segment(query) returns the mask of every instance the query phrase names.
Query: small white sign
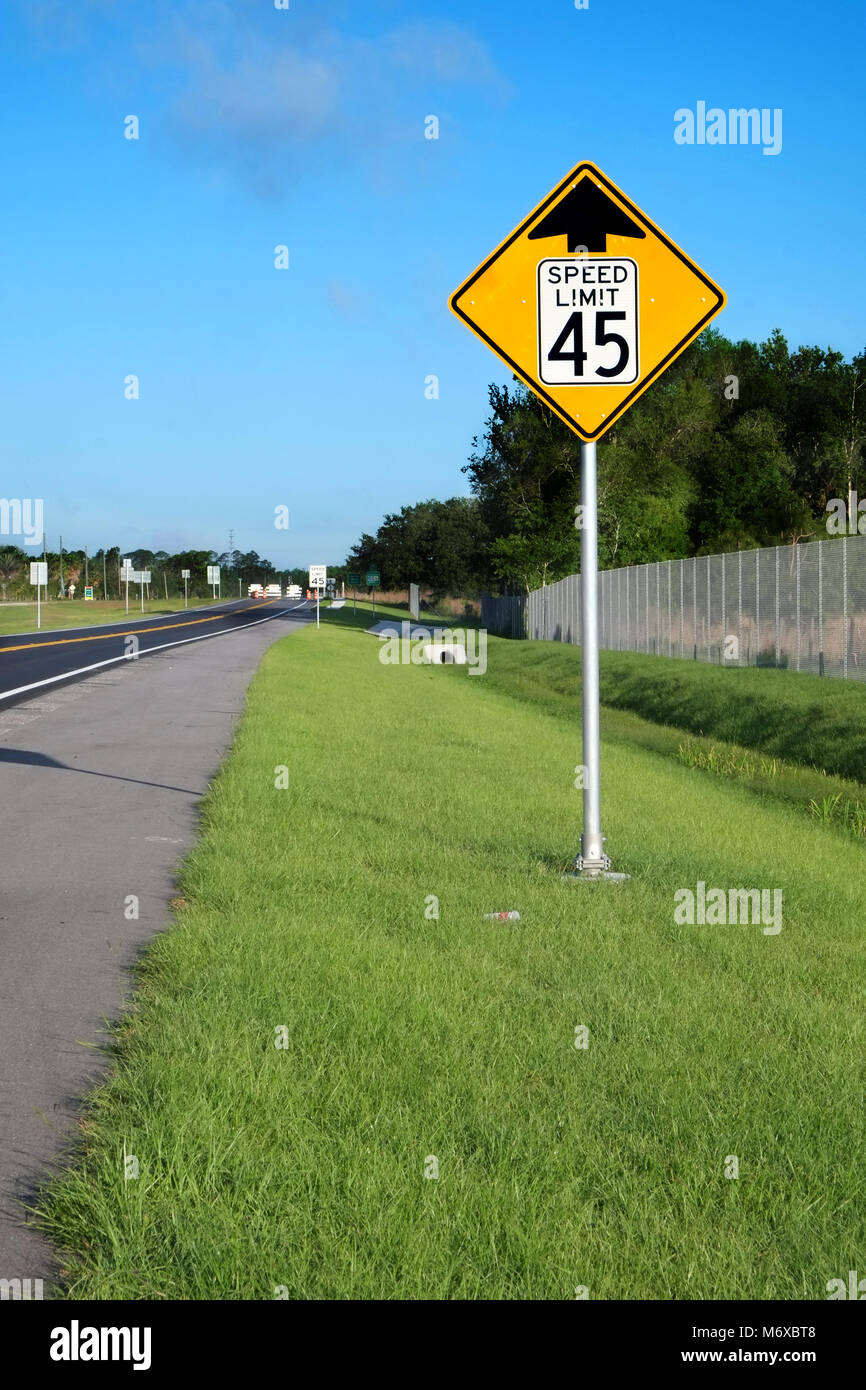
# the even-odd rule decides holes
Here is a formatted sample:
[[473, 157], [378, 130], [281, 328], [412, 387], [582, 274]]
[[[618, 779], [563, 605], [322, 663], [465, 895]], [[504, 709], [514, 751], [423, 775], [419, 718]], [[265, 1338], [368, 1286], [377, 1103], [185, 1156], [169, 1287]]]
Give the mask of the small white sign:
[[220, 566], [207, 566], [207, 582], [212, 585], [220, 585]]
[[327, 576], [327, 569], [326, 565], [309, 565], [309, 582], [311, 588], [321, 589], [325, 587]]
[[638, 269], [636, 261], [627, 257], [576, 257], [543, 259], [538, 266], [538, 341], [540, 381], [546, 385], [575, 386], [630, 383], [638, 380]]
[[30, 584], [35, 586], [38, 585], [47, 585], [48, 581], [48, 566], [47, 562], [31, 562], [30, 567]]
[[191, 573], [189, 569], [182, 569], [181, 573], [181, 577], [187, 581], [190, 577], [190, 573]]
[[141, 582], [145, 584], [150, 584], [152, 576], [149, 570], [140, 571], [141, 575]]

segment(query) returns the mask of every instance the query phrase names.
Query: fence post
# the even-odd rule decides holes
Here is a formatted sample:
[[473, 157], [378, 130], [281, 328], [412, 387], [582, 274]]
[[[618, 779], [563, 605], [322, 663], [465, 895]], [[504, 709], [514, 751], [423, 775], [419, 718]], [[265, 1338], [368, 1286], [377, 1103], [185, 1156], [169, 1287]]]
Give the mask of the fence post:
[[630, 650], [630, 582], [629, 578], [630, 572], [630, 567], [626, 567], [625, 571], [626, 591], [626, 615], [625, 624], [626, 650]]
[[672, 657], [672, 618], [671, 597], [672, 575], [672, 561], [668, 561], [667, 564], [668, 591], [667, 595], [668, 603], [668, 656]]
[[759, 663], [760, 645], [760, 550], [756, 550], [756, 612], [755, 616], [756, 620], [756, 667]]
[[655, 654], [660, 655], [660, 572], [661, 562], [655, 562], [656, 587], [656, 641]]
[[711, 573], [710, 556], [707, 554], [707, 573], [706, 577], [707, 599], [707, 613], [706, 636], [707, 662], [711, 663]]
[[721, 599], [721, 644], [720, 648], [723, 665], [726, 659], [726, 574], [725, 556], [723, 553], [722, 558]]
[[780, 662], [780, 606], [779, 583], [779, 572], [780, 560], [779, 547], [775, 547], [775, 664], [778, 669]]
[[843, 679], [847, 679], [848, 675], [849, 645], [848, 622], [848, 581], [847, 558], [847, 537], [842, 537], [843, 585]]
[[824, 676], [823, 607], [823, 551], [824, 541], [817, 542], [818, 550], [818, 657], [819, 675]]
[[738, 607], [737, 630], [737, 662], [738, 666], [742, 665], [741, 653], [742, 651], [742, 551], [738, 551]]
[[796, 624], [797, 628], [796, 649], [796, 668], [799, 672], [801, 668], [801, 604], [800, 600], [801, 594], [801, 547], [797, 543], [796, 548]]

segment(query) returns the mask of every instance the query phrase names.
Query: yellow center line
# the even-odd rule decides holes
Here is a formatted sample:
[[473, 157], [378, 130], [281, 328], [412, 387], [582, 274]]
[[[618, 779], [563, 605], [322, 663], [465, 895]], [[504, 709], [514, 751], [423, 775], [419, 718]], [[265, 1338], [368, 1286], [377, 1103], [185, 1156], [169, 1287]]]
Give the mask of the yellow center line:
[[[0, 654], [36, 648], [79, 643], [131, 635], [145, 635], [151, 632], [156, 632], [216, 621], [230, 615], [221, 614], [179, 622], [155, 626], [152, 625], [145, 629], [125, 629], [120, 633], [102, 633], [79, 637], [32, 642], [11, 646], [0, 646]], [[272, 605], [276, 600], [272, 599], [241, 611], [249, 612], [256, 608]]]

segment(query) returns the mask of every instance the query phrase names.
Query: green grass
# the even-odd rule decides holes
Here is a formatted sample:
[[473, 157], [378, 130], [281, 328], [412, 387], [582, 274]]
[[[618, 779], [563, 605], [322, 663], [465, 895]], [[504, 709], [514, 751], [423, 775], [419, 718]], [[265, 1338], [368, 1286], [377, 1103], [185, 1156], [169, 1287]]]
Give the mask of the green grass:
[[[686, 734], [692, 723], [687, 710], [680, 725], [681, 707], [672, 701], [664, 710], [670, 722], [657, 724], [626, 708], [602, 705], [601, 724], [604, 741], [638, 746], [704, 772], [736, 778], [746, 791], [796, 807], [805, 815], [836, 823], [859, 837], [864, 835], [864, 768], [858, 772], [859, 780], [837, 776], [812, 763], [803, 764], [752, 748], [718, 738], [715, 734]], [[579, 731], [581, 690], [580, 650], [551, 643], [510, 643], [490, 671], [489, 679], [497, 689], [569, 723], [572, 728]], [[703, 720], [709, 728], [737, 728], [736, 715], [720, 697], [716, 704], [703, 709]], [[679, 687], [702, 689], [705, 667], [689, 664], [664, 674]], [[791, 719], [798, 691], [787, 691], [788, 680], [776, 683], [776, 727]], [[836, 724], [844, 725], [844, 711], [830, 721], [835, 733], [827, 745], [811, 744], [813, 755], [836, 764], [839, 742], [845, 745], [845, 737], [836, 738]], [[639, 703], [641, 674], [659, 658], [638, 655], [631, 658], [636, 664], [635, 703]], [[846, 699], [855, 701], [846, 716], [856, 718], [859, 687]], [[605, 687], [609, 698], [616, 698], [616, 686], [609, 674]], [[729, 691], [737, 673], [723, 672]], [[743, 737], [751, 735], [747, 719], [739, 725]], [[789, 680], [795, 684], [802, 677], [793, 673]], [[610, 654], [601, 652], [602, 666]]]
[[[87, 627], [104, 623], [114, 623], [142, 616], [140, 601], [131, 594], [128, 616], [124, 600], [113, 600], [86, 602], [77, 600], [52, 600], [41, 604], [41, 631], [47, 631], [64, 628]], [[0, 635], [36, 632], [37, 610], [35, 601], [31, 604], [0, 604]], [[183, 598], [166, 601], [154, 599], [144, 601], [144, 616], [166, 615], [183, 610]], [[197, 608], [211, 604], [213, 600], [209, 597], [204, 599], [189, 599], [189, 608]]]
[[[856, 781], [866, 781], [866, 685], [776, 669], [727, 669], [657, 656], [603, 651], [600, 655], [600, 693], [608, 729], [615, 729], [612, 711], [629, 711], [656, 725], [666, 725], [696, 735], [704, 735]], [[579, 707], [580, 689], [580, 648], [549, 642], [509, 642], [490, 677], [494, 683], [550, 713], [571, 713]]]
[[[533, 645], [490, 640], [487, 678], [454, 667], [383, 667], [375, 642], [337, 613], [276, 645], [266, 655], [232, 751], [205, 802], [202, 839], [186, 865], [175, 925], [152, 942], [139, 974], [139, 994], [114, 1038], [115, 1068], [87, 1111], [78, 1159], [46, 1192], [41, 1220], [64, 1253], [71, 1297], [270, 1299], [279, 1285], [295, 1298], [571, 1298], [580, 1284], [596, 1299], [825, 1298], [825, 1283], [862, 1263], [864, 1138], [857, 1061], [863, 1054], [862, 846], [829, 826], [620, 737], [604, 745], [605, 826], [616, 867], [634, 875], [628, 884], [564, 884], [559, 877], [576, 850], [581, 806], [572, 771], [580, 759], [579, 731], [541, 678]], [[784, 929], [677, 925], [673, 893], [702, 879], [711, 886], [783, 888]], [[496, 684], [505, 670], [526, 676], [518, 698]], [[484, 912], [519, 909], [520, 922], [485, 923]], [[139, 1159], [139, 1179], [123, 1181], [125, 1153]], [[574, 1049], [575, 1026], [589, 1027], [589, 1049]], [[289, 766], [289, 789], [274, 789], [275, 768]], [[724, 1178], [727, 1156], [739, 1158], [739, 1179]], [[439, 1180], [424, 1179], [430, 1155], [439, 1161]], [[424, 915], [431, 894], [438, 896], [438, 921]], [[277, 1027], [286, 1027], [287, 1048], [274, 1048]]]

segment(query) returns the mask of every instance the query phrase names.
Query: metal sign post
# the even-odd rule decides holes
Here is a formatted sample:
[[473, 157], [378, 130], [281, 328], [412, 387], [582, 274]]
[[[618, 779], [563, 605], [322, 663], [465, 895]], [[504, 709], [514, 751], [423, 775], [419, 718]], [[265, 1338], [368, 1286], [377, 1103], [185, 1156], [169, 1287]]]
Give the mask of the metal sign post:
[[47, 593], [48, 574], [47, 576], [48, 567], [47, 562], [31, 562], [30, 567], [30, 584], [36, 586], [37, 590], [37, 629], [41, 629], [41, 585], [45, 584]]
[[121, 579], [125, 585], [125, 601], [126, 613], [128, 616], [129, 610], [129, 583], [133, 572], [131, 559], [125, 557], [121, 569]]
[[356, 590], [361, 581], [361, 576], [359, 572], [354, 572], [348, 574], [348, 582], [353, 591], [353, 616], [356, 616]]
[[597, 877], [610, 869], [610, 860], [604, 852], [604, 837], [601, 830], [600, 784], [600, 750], [598, 620], [597, 514], [597, 475], [596, 446], [594, 442], [580, 445], [581, 473], [581, 532], [580, 555], [581, 601], [582, 731], [582, 760], [584, 768], [583, 803], [583, 825], [580, 854], [575, 861], [576, 872], [583, 877]]
[[190, 576], [190, 569], [182, 569], [181, 574], [184, 581], [184, 605], [186, 609], [188, 606], [188, 580]]

